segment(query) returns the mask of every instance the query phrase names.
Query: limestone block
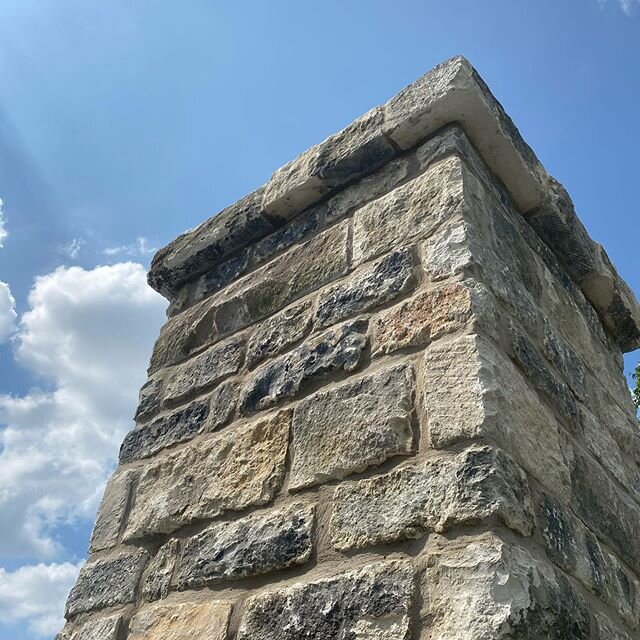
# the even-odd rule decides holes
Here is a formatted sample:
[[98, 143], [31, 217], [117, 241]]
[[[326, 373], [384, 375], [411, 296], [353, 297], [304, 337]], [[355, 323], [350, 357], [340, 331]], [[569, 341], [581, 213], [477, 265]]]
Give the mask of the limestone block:
[[120, 630], [122, 626], [122, 615], [116, 614], [96, 619], [92, 618], [85, 622], [73, 632], [63, 632], [57, 636], [56, 640], [118, 640]]
[[470, 288], [461, 283], [457, 282], [417, 293], [414, 297], [380, 313], [372, 322], [373, 332], [373, 355], [391, 353], [399, 349], [426, 345], [448, 333], [454, 332], [464, 327], [472, 317], [472, 296]]
[[427, 552], [429, 556], [426, 579], [430, 603], [429, 630], [433, 638], [445, 640], [461, 640], [480, 638], [488, 640], [527, 639], [564, 640], [591, 640], [589, 605], [567, 578], [553, 570], [549, 565], [534, 558], [527, 550], [504, 541], [492, 533], [470, 536], [462, 536], [450, 541], [430, 536]]
[[187, 640], [199, 638], [210, 640], [226, 640], [229, 621], [233, 605], [227, 602], [213, 600], [202, 602], [182, 602], [169, 605], [161, 604], [150, 605], [140, 610], [131, 620], [127, 640]]
[[202, 518], [211, 518], [229, 511], [239, 511], [250, 506], [266, 504], [274, 498], [283, 483], [290, 424], [290, 412], [283, 411], [231, 430], [227, 430], [152, 462], [142, 469], [124, 538], [129, 540], [159, 533], [170, 533], [189, 523]]
[[220, 383], [209, 396], [209, 401], [210, 407], [207, 430], [212, 431], [217, 429], [229, 422], [234, 413], [238, 403], [241, 385], [239, 381], [235, 380], [230, 380]]
[[272, 215], [289, 219], [333, 190], [368, 174], [383, 166], [396, 155], [394, 147], [382, 134], [383, 111], [377, 107], [363, 115], [346, 128], [305, 152], [295, 160], [274, 172], [266, 186], [263, 199], [263, 208]]
[[159, 411], [161, 405], [163, 382], [161, 378], [157, 377], [148, 380], [141, 389], [139, 395], [139, 403], [134, 416], [136, 420], [141, 420], [150, 416]]
[[171, 587], [171, 580], [178, 560], [178, 556], [180, 548], [178, 540], [171, 539], [161, 547], [148, 564], [147, 571], [142, 584], [142, 592], [143, 598], [147, 601], [153, 601], [166, 598]]
[[266, 408], [287, 397], [293, 397], [309, 383], [331, 373], [341, 371], [352, 372], [360, 365], [364, 350], [368, 342], [366, 334], [367, 320], [350, 321], [328, 330], [318, 336], [309, 339], [287, 354], [268, 362], [254, 372], [242, 391], [240, 405], [243, 412], [251, 412]]
[[168, 379], [165, 392], [165, 401], [173, 402], [211, 386], [224, 378], [237, 372], [243, 361], [245, 345], [245, 336], [232, 336], [232, 337], [215, 344], [200, 354], [175, 368]]
[[416, 284], [413, 251], [405, 248], [394, 251], [383, 258], [351, 274], [348, 279], [320, 292], [315, 321], [316, 326], [324, 327], [390, 301], [411, 289]]
[[148, 424], [135, 428], [126, 435], [120, 447], [119, 459], [121, 464], [138, 460], [148, 457], [167, 447], [189, 440], [204, 431], [209, 413], [209, 401], [205, 400], [197, 400], [188, 405], [169, 414], [158, 418]]
[[260, 324], [250, 338], [247, 349], [247, 365], [251, 368], [265, 359], [278, 355], [303, 338], [310, 327], [313, 304], [313, 300], [306, 300], [288, 307], [281, 312], [267, 319]]
[[474, 447], [455, 455], [443, 454], [437, 455], [418, 465], [403, 467], [385, 475], [338, 485], [334, 495], [334, 505], [330, 528], [332, 543], [339, 551], [419, 537], [431, 531], [443, 532], [458, 525], [474, 523], [497, 516], [508, 526], [525, 535], [531, 535], [533, 528], [533, 512], [526, 475], [505, 453], [489, 447]]
[[312, 538], [315, 518], [313, 506], [297, 503], [285, 508], [264, 514], [260, 512], [235, 521], [214, 524], [199, 534], [187, 540], [182, 553], [178, 578], [179, 589], [187, 589], [225, 580], [232, 580], [266, 573], [305, 563], [310, 559], [313, 547]]
[[586, 397], [586, 374], [585, 367], [581, 360], [567, 341], [558, 334], [553, 331], [549, 323], [545, 323], [544, 334], [543, 347], [545, 355], [554, 365], [568, 384], [573, 392], [579, 400], [584, 401]]
[[461, 159], [451, 157], [431, 165], [423, 174], [357, 210], [353, 218], [354, 232], [353, 245], [354, 263], [359, 264], [369, 260], [397, 246], [406, 244], [415, 239], [426, 238], [445, 219], [453, 216], [464, 207], [464, 184], [465, 170]]
[[494, 443], [508, 453], [527, 471], [543, 484], [568, 500], [571, 492], [569, 470], [563, 447], [565, 439], [555, 416], [540, 400], [515, 366], [491, 341], [475, 335], [463, 335], [452, 341], [431, 343], [425, 353], [422, 379], [424, 412], [428, 426], [430, 443], [435, 448], [444, 448], [462, 440], [481, 438]]
[[238, 640], [332, 640], [373, 638], [378, 639], [408, 640], [410, 611], [414, 599], [415, 585], [414, 572], [410, 563], [405, 561], [390, 561], [368, 565], [358, 570], [345, 573], [332, 577], [275, 589], [250, 598], [246, 603], [238, 634]]
[[328, 222], [332, 222], [345, 216], [368, 202], [384, 195], [390, 191], [407, 177], [409, 173], [409, 160], [405, 158], [397, 158], [384, 166], [373, 174], [364, 178], [340, 191], [329, 199], [326, 204], [326, 217]]
[[90, 543], [90, 551], [94, 552], [110, 548], [117, 544], [124, 524], [124, 520], [128, 506], [132, 486], [138, 473], [133, 470], [117, 471], [110, 479], [107, 485], [99, 508]]
[[343, 477], [383, 462], [393, 456], [410, 454], [414, 450], [412, 421], [414, 386], [414, 375], [411, 365], [405, 363], [379, 370], [373, 373], [317, 393], [301, 401], [294, 410], [293, 425], [293, 454], [289, 487], [293, 490], [321, 483], [327, 480]]
[[85, 564], [81, 569], [77, 580], [69, 595], [66, 606], [66, 617], [69, 618], [78, 614], [120, 604], [127, 604], [135, 601], [138, 589], [140, 578], [148, 558], [147, 552], [141, 549], [133, 551], [127, 551], [108, 559], [98, 560]]

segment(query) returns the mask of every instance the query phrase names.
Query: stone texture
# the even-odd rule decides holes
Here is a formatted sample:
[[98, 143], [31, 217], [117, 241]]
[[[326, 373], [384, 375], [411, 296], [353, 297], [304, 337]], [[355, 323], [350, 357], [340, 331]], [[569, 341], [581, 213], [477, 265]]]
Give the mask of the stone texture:
[[570, 495], [570, 474], [563, 447], [564, 439], [556, 418], [527, 384], [518, 369], [487, 339], [472, 335], [465, 335], [448, 342], [439, 341], [430, 345], [425, 353], [422, 380], [424, 389], [423, 408], [428, 426], [430, 445], [435, 448], [443, 448], [464, 440], [480, 438], [493, 443], [507, 452], [527, 471], [540, 482], [568, 500]]
[[298, 640], [302, 638], [310, 640], [337, 640], [366, 638], [404, 640], [409, 638], [409, 617], [415, 589], [413, 570], [409, 562], [382, 562], [333, 577], [281, 588], [250, 598], [246, 603], [237, 638], [241, 640]]
[[226, 640], [229, 621], [232, 609], [232, 604], [226, 602], [213, 600], [204, 602], [184, 602], [168, 605], [160, 604], [148, 606], [140, 610], [131, 620], [127, 640], [187, 640], [199, 638], [210, 640]]
[[139, 403], [134, 418], [138, 421], [146, 419], [159, 411], [162, 399], [163, 380], [160, 378], [151, 378], [142, 387], [139, 394]]
[[305, 563], [310, 559], [313, 547], [312, 538], [315, 518], [313, 506], [300, 503], [279, 510], [254, 514], [236, 521], [217, 523], [187, 541], [182, 552], [178, 582], [180, 589], [187, 589], [225, 580], [232, 580], [266, 573]]
[[123, 526], [129, 502], [132, 486], [137, 476], [137, 472], [133, 470], [125, 470], [117, 472], [110, 478], [100, 505], [90, 541], [90, 551], [94, 552], [114, 547], [118, 542]]
[[239, 511], [250, 506], [266, 504], [273, 499], [283, 483], [290, 424], [290, 412], [282, 411], [246, 425], [222, 432], [151, 463], [142, 469], [124, 538], [129, 540], [160, 533], [170, 533], [198, 519], [211, 518], [229, 511]]
[[281, 312], [267, 319], [259, 325], [249, 340], [246, 359], [248, 366], [252, 368], [259, 363], [267, 358], [278, 355], [303, 338], [311, 326], [311, 316], [313, 305], [313, 300], [306, 300], [290, 306]]
[[578, 399], [582, 401], [586, 400], [586, 373], [584, 365], [578, 356], [564, 338], [554, 332], [547, 322], [544, 331], [543, 347], [545, 356], [549, 359], [560, 373]]
[[350, 275], [347, 280], [326, 289], [320, 293], [315, 321], [316, 326], [324, 327], [391, 301], [411, 289], [416, 283], [413, 252], [411, 249], [400, 249]]
[[165, 402], [172, 402], [201, 391], [238, 371], [243, 361], [245, 345], [245, 336], [234, 336], [215, 344], [202, 353], [175, 368], [168, 379], [165, 394]]
[[465, 172], [462, 161], [457, 158], [447, 158], [431, 166], [421, 175], [357, 210], [353, 216], [354, 232], [353, 244], [354, 263], [359, 264], [375, 257], [397, 246], [408, 243], [415, 239], [426, 238], [446, 217], [453, 217], [464, 205], [464, 180]]
[[263, 207], [272, 215], [289, 219], [333, 190], [368, 174], [379, 168], [396, 155], [393, 145], [382, 134], [383, 113], [381, 109], [373, 109], [358, 119], [342, 131], [332, 136], [275, 172], [267, 183], [263, 199]]
[[246, 384], [241, 395], [240, 408], [245, 412], [251, 412], [270, 407], [282, 399], [294, 396], [313, 381], [338, 371], [352, 372], [360, 365], [368, 340], [366, 335], [367, 321], [359, 320], [342, 324], [306, 341], [289, 353], [274, 360], [257, 369]]
[[464, 327], [472, 318], [472, 301], [470, 288], [461, 283], [456, 282], [418, 293], [414, 297], [380, 313], [372, 322], [373, 334], [373, 346], [372, 351], [374, 355], [391, 353], [401, 348], [424, 346], [448, 333], [454, 332]]
[[331, 521], [331, 538], [334, 546], [341, 551], [422, 536], [431, 531], [443, 532], [456, 526], [480, 522], [496, 516], [508, 526], [525, 535], [530, 535], [533, 530], [533, 513], [527, 480], [523, 471], [503, 452], [487, 447], [468, 449], [456, 455], [440, 455], [430, 458], [420, 465], [402, 467], [384, 475], [340, 485], [334, 493], [334, 506]]
[[231, 419], [235, 412], [238, 403], [241, 385], [238, 380], [229, 380], [221, 383], [213, 390], [209, 397], [210, 408], [208, 422], [208, 430], [213, 431], [227, 424]]
[[414, 373], [409, 363], [386, 368], [313, 395], [301, 401], [294, 410], [293, 425], [293, 455], [289, 489], [299, 489], [329, 480], [343, 477], [383, 462], [392, 456], [410, 454], [414, 449], [412, 421], [414, 386]]
[[631, 640], [631, 636], [614, 625], [606, 616], [599, 612], [595, 614], [598, 636], [598, 640]]
[[138, 460], [151, 456], [165, 448], [191, 439], [204, 431], [209, 413], [209, 400], [196, 400], [187, 406], [159, 418], [148, 424], [134, 429], [125, 436], [120, 448], [119, 460], [121, 464]]
[[171, 539], [161, 547], [149, 563], [147, 569], [142, 585], [142, 592], [143, 598], [147, 601], [153, 601], [166, 598], [171, 587], [171, 581], [178, 558], [180, 548], [178, 540]]
[[85, 622], [76, 630], [67, 634], [60, 634], [57, 640], [118, 640], [120, 630], [122, 627], [122, 617], [119, 613], [114, 615], [108, 616], [96, 619], [91, 619]]
[[66, 606], [66, 617], [69, 618], [78, 614], [117, 605], [134, 602], [138, 591], [138, 585], [143, 570], [148, 559], [148, 554], [143, 550], [139, 549], [134, 551], [127, 551], [108, 559], [98, 560], [85, 564], [81, 569], [77, 580], [69, 595]]

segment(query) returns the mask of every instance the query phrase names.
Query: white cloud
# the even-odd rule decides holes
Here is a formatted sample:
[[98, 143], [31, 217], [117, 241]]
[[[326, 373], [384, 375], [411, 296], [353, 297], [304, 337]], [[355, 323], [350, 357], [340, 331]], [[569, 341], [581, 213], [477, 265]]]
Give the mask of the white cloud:
[[6, 226], [6, 219], [3, 212], [3, 201], [0, 197], [0, 248], [4, 247], [4, 240], [8, 237], [8, 232]]
[[605, 6], [609, 5], [612, 1], [618, 5], [626, 15], [632, 15], [636, 8], [640, 7], [640, 0], [598, 0], [600, 6], [604, 8]]
[[75, 580], [81, 564], [65, 563], [40, 564], [21, 567], [11, 573], [0, 568], [0, 621], [11, 624], [26, 622], [29, 630], [34, 636], [52, 638], [62, 627], [64, 622], [63, 617], [64, 606], [67, 595]]
[[12, 295], [9, 287], [7, 283], [0, 281], [0, 344], [6, 341], [9, 336], [14, 332], [17, 315], [15, 309], [15, 301]]
[[153, 341], [163, 320], [164, 300], [147, 286], [144, 268], [140, 264], [121, 263], [88, 270], [79, 267], [61, 268], [36, 280], [29, 297], [30, 310], [23, 315], [16, 338], [16, 360], [49, 383], [50, 390], [34, 390], [23, 396], [0, 396], [0, 456], [0, 521], [4, 524], [0, 541], [0, 555], [31, 556], [52, 559], [61, 551], [55, 532], [57, 526], [83, 519], [91, 520], [124, 434], [129, 430], [139, 388], [145, 377], [145, 369]]
[[59, 246], [58, 251], [72, 259], [76, 259], [78, 256], [82, 248], [86, 243], [85, 239], [79, 238], [73, 238], [72, 240], [65, 244]]
[[142, 257], [150, 255], [156, 252], [157, 248], [150, 246], [148, 240], [144, 237], [137, 237], [135, 242], [131, 244], [112, 247], [108, 247], [103, 250], [103, 254], [110, 257], [115, 256]]

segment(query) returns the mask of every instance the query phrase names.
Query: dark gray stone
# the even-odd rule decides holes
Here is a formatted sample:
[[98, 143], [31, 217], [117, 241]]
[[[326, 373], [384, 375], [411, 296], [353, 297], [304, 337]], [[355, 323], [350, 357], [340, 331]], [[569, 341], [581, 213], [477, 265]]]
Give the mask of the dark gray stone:
[[82, 567], [75, 585], [70, 592], [66, 606], [66, 617], [69, 618], [77, 614], [122, 604], [128, 604], [134, 602], [137, 595], [139, 581], [148, 558], [147, 551], [139, 549], [133, 552], [125, 552], [113, 558], [91, 562]]
[[141, 459], [150, 456], [164, 448], [193, 438], [204, 430], [209, 412], [209, 405], [208, 401], [195, 401], [189, 405], [170, 414], [159, 418], [148, 424], [130, 431], [125, 437], [120, 448], [119, 460], [121, 464]]
[[217, 265], [209, 271], [205, 273], [194, 283], [189, 300], [189, 304], [193, 304], [220, 290], [244, 274], [248, 270], [249, 263], [250, 249], [245, 249], [234, 256]]
[[155, 556], [149, 562], [142, 586], [142, 594], [144, 599], [149, 602], [166, 598], [171, 588], [171, 580], [178, 558], [180, 548], [178, 540], [171, 539], [159, 549]]
[[246, 385], [242, 393], [240, 407], [245, 412], [252, 412], [272, 406], [285, 397], [292, 397], [312, 381], [339, 370], [350, 372], [355, 370], [360, 365], [367, 340], [366, 332], [367, 322], [363, 320], [358, 320], [335, 327], [304, 343], [289, 353], [276, 359], [257, 369]]
[[138, 421], [146, 419], [159, 411], [161, 405], [163, 382], [161, 378], [152, 378], [147, 381], [140, 390], [139, 397], [139, 403], [134, 418]]
[[[391, 561], [366, 566], [361, 569], [332, 577], [272, 590], [264, 594], [250, 598], [246, 603], [237, 640], [354, 640], [361, 638], [387, 638], [397, 640], [406, 640], [409, 636], [409, 614], [414, 599], [415, 587], [414, 572], [409, 562]], [[384, 628], [389, 635], [382, 635]]]
[[233, 522], [216, 523], [186, 542], [182, 554], [178, 579], [179, 588], [186, 589], [205, 585], [223, 580], [232, 580], [271, 572], [307, 562], [311, 558], [314, 523], [314, 506], [298, 503], [277, 511], [254, 514]]
[[209, 425], [208, 430], [213, 431], [227, 424], [235, 413], [240, 393], [240, 383], [235, 380], [221, 382], [210, 395], [210, 400]]
[[567, 342], [567, 341], [552, 331], [548, 323], [545, 324], [543, 346], [545, 355], [554, 365], [567, 382], [578, 399], [584, 401], [586, 397], [586, 373], [585, 368], [581, 360]]
[[411, 249], [403, 249], [394, 251], [382, 259], [351, 275], [347, 280], [324, 291], [320, 295], [316, 317], [316, 325], [323, 327], [383, 304], [410, 290], [415, 284], [413, 253]]

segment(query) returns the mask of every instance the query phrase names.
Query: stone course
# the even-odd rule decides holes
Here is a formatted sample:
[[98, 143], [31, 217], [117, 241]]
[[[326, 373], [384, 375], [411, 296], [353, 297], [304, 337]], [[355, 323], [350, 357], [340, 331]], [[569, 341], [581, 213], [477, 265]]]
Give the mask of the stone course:
[[461, 57], [443, 63], [388, 101], [275, 172], [265, 185], [156, 253], [148, 282], [169, 299], [168, 318], [157, 339], [132, 428], [122, 443], [118, 466], [106, 488], [91, 538], [90, 556], [68, 598], [62, 640], [282, 640], [302, 638], [324, 640], [636, 640], [640, 635], [640, 432], [623, 370], [622, 354], [640, 346], [640, 307], [602, 248], [588, 236], [566, 191], [548, 174], [472, 66]]

